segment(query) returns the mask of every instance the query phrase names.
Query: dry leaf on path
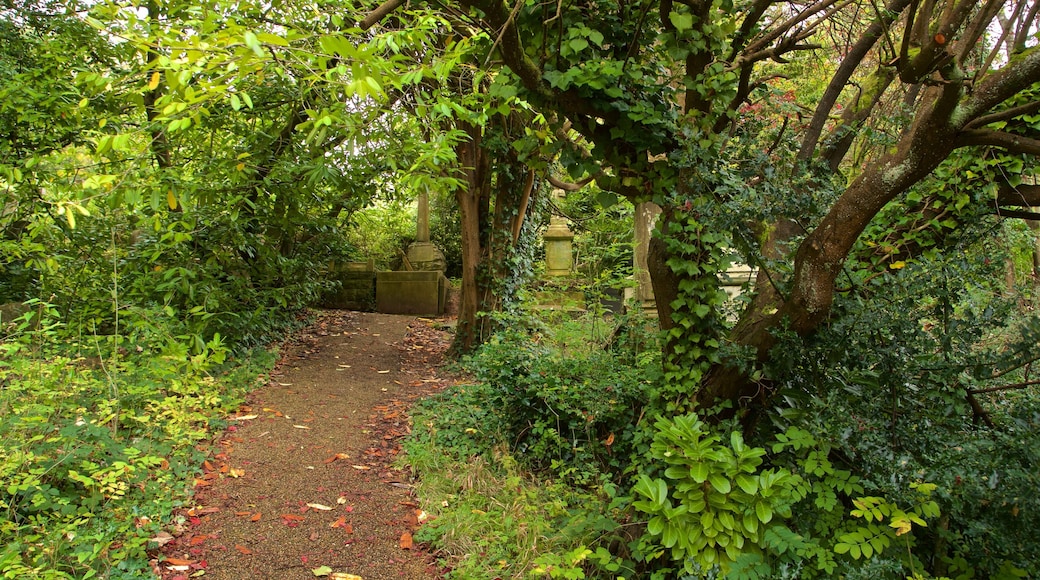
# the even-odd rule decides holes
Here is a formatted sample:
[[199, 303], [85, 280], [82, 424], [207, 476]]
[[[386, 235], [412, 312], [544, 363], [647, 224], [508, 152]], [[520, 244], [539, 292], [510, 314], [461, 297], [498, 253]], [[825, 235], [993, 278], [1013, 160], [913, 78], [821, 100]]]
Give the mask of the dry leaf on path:
[[307, 507], [317, 510], [322, 511], [330, 511], [334, 508], [321, 504], [315, 503], [306, 503]]
[[235, 545], [235, 549], [244, 555], [252, 555], [254, 552], [250, 549], [244, 546], [240, 545]]
[[349, 455], [346, 453], [337, 453], [324, 461], [325, 464], [329, 464], [337, 460], [348, 459]]
[[411, 533], [406, 531], [401, 535], [399, 544], [402, 549], [408, 550], [412, 549], [413, 545], [413, 539]]

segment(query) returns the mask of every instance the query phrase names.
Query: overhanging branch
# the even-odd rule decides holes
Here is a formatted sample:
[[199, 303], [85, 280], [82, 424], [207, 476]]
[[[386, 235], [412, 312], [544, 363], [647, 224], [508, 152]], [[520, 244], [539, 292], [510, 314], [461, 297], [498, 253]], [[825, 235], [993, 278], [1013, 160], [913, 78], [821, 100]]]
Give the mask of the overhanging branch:
[[1036, 139], [1002, 131], [983, 129], [974, 129], [962, 132], [957, 140], [957, 147], [972, 146], [995, 146], [1016, 153], [1025, 153], [1035, 155], [1040, 155], [1040, 139]]
[[386, 16], [404, 4], [406, 0], [386, 0], [379, 6], [364, 18], [359, 25], [362, 30], [368, 30]]

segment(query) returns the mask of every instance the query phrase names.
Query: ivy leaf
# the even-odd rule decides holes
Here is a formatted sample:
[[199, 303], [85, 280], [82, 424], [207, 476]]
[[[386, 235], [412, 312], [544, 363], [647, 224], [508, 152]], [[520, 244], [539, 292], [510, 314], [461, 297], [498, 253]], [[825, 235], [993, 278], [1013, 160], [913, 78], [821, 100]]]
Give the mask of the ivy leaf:
[[693, 15], [689, 14], [682, 14], [674, 11], [669, 13], [669, 20], [678, 32], [682, 32], [693, 27]]
[[618, 197], [614, 192], [601, 190], [596, 195], [596, 202], [604, 209], [610, 208], [618, 203]]

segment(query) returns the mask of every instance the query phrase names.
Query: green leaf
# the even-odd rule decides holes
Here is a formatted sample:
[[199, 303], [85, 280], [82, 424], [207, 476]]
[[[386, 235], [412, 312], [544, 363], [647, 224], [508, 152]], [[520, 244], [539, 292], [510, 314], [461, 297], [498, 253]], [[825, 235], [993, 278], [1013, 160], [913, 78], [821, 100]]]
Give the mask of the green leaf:
[[766, 503], [761, 501], [756, 503], [755, 508], [756, 514], [762, 523], [767, 523], [771, 521], [773, 514], [771, 507]]
[[702, 483], [708, 479], [709, 473], [709, 469], [706, 463], [700, 462], [693, 465], [690, 469], [690, 476], [696, 483]]
[[322, 566], [311, 570], [312, 574], [316, 577], [322, 577], [331, 575], [333, 571], [329, 566]]
[[576, 53], [580, 52], [589, 46], [588, 41], [584, 38], [575, 38], [570, 40], [568, 44], [571, 49]]
[[256, 35], [257, 39], [262, 42], [279, 46], [288, 47], [289, 45], [288, 41], [280, 36], [270, 33], [262, 32]]
[[669, 20], [678, 32], [682, 32], [692, 28], [694, 19], [692, 14], [682, 14], [674, 11], [669, 13]]
[[731, 484], [728, 478], [720, 474], [709, 474], [709, 480], [712, 486], [719, 492], [725, 494], [731, 492]]
[[755, 495], [758, 491], [758, 478], [742, 473], [737, 475], [735, 479], [737, 484], [741, 490], [750, 495]]
[[596, 201], [604, 209], [612, 207], [618, 203], [618, 196], [613, 192], [601, 190], [596, 195]]

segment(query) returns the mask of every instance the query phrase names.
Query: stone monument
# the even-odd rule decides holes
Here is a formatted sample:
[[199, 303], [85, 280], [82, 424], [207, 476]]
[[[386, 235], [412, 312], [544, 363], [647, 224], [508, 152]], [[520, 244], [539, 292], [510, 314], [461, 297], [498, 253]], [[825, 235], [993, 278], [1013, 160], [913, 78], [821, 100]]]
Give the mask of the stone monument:
[[427, 192], [423, 191], [418, 198], [416, 241], [409, 245], [406, 253], [408, 269], [420, 271], [437, 271], [444, 272], [446, 268], [446, 260], [443, 254], [430, 240], [429, 211], [429, 197]]
[[574, 233], [570, 231], [565, 218], [553, 215], [550, 219], [550, 224], [543, 236], [545, 248], [546, 275], [551, 277], [566, 276], [572, 274], [573, 264], [572, 246]]

